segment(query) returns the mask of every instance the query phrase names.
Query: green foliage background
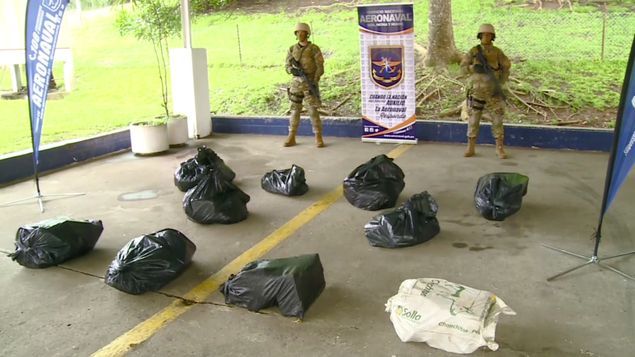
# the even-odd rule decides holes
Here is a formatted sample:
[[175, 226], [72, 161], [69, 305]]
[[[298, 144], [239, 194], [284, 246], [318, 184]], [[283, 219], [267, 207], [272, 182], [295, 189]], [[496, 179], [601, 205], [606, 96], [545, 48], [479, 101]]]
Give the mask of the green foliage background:
[[[288, 107], [285, 93], [279, 89], [286, 86], [288, 76], [282, 67], [288, 46], [294, 43], [293, 26], [300, 20], [310, 23], [313, 28], [313, 41], [321, 47], [326, 59], [326, 73], [323, 78], [322, 93], [326, 105], [330, 107], [349, 94], [353, 96], [346, 106], [345, 115], [359, 115], [359, 46], [356, 9], [342, 6], [332, 6], [328, 11], [302, 10], [296, 13], [247, 13], [236, 11], [217, 11], [198, 17], [193, 25], [193, 46], [207, 49], [211, 107], [214, 114], [247, 115], [284, 115]], [[480, 0], [453, 0], [453, 21], [457, 46], [462, 52], [475, 44], [475, 30], [481, 22], [491, 22], [497, 26], [497, 43], [514, 61], [514, 76], [521, 78], [530, 86], [555, 89], [560, 97], [576, 108], [612, 109], [617, 106], [628, 53], [633, 37], [632, 31], [635, 27], [635, 17], [629, 7], [614, 7], [605, 15], [594, 6], [576, 5], [574, 13], [567, 10], [537, 11], [510, 1]], [[63, 31], [71, 32], [75, 69], [75, 89], [61, 98], [48, 101], [42, 141], [48, 143], [95, 134], [124, 127], [131, 122], [147, 119], [161, 113], [161, 92], [152, 48], [149, 43], [120, 35], [115, 23], [115, 12], [102, 9], [94, 14], [86, 10], [79, 21], [73, 9], [67, 12]], [[26, 100], [1, 100], [0, 105], [0, 154], [27, 149], [31, 143]], [[425, 47], [427, 40], [427, 1], [415, 1], [415, 24], [417, 41]], [[0, 90], [7, 91], [11, 88], [9, 73], [4, 67], [0, 72]], [[601, 61], [602, 21], [607, 18], [605, 60]], [[62, 85], [62, 67], [58, 65], [54, 70], [58, 84]], [[180, 38], [170, 38], [170, 47], [183, 47]]]

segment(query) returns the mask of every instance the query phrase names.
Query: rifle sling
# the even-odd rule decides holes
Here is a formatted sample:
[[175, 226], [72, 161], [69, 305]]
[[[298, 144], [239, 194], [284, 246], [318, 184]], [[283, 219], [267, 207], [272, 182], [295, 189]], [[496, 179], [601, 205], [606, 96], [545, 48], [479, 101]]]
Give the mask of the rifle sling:
[[487, 60], [482, 50], [481, 44], [477, 46], [478, 52], [477, 57], [482, 64], [485, 71], [490, 77], [494, 83], [495, 89], [494, 95], [498, 95], [505, 99], [505, 96], [502, 91], [501, 85], [495, 75], [494, 71]]

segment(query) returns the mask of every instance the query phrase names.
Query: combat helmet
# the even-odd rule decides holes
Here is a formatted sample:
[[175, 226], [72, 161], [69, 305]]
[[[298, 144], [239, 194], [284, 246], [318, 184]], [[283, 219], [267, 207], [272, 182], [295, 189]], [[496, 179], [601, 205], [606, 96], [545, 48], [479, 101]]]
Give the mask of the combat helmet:
[[303, 31], [307, 32], [308, 35], [311, 35], [311, 31], [309, 25], [305, 23], [297, 23], [294, 30], [294, 34], [298, 35], [297, 34], [298, 31]]
[[496, 36], [495, 30], [493, 25], [491, 24], [486, 23], [480, 25], [477, 35], [477, 38], [480, 39], [482, 33], [491, 33], [492, 35], [492, 40], [494, 40]]

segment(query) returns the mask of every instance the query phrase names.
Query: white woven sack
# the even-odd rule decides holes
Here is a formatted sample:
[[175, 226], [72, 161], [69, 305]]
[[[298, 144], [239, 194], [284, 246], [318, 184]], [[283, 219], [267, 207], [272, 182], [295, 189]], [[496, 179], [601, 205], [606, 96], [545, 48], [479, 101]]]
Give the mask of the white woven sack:
[[390, 318], [398, 335], [403, 342], [425, 342], [432, 347], [455, 353], [470, 353], [482, 346], [486, 346], [492, 350], [497, 350], [499, 346], [494, 340], [496, 326], [499, 314], [516, 315], [514, 311], [492, 293], [449, 282], [442, 279], [426, 278], [403, 280], [397, 295], [389, 299], [386, 304], [386, 312], [390, 312]]

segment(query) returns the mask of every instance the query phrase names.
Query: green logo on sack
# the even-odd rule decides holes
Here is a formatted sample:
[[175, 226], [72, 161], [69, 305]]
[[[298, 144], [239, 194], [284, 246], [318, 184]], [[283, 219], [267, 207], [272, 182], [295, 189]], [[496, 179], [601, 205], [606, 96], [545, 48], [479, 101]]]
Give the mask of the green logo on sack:
[[398, 305], [396, 311], [395, 311], [398, 316], [414, 321], [418, 321], [421, 319], [421, 315], [415, 310], [411, 310], [407, 308], [400, 305]]

